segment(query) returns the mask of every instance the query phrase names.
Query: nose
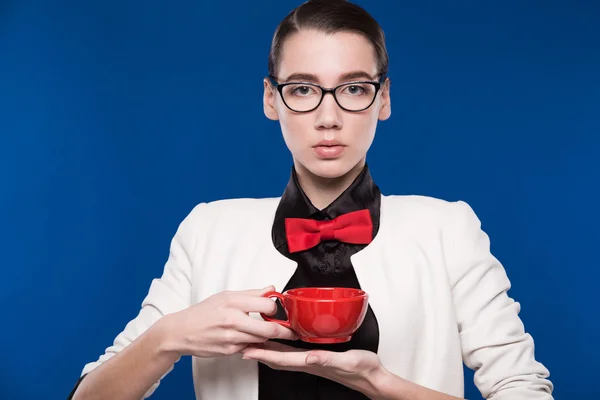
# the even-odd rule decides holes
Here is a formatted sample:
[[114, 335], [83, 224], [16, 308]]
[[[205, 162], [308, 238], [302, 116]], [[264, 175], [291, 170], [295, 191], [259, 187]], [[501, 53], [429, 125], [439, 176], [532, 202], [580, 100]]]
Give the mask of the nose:
[[332, 93], [327, 93], [316, 111], [315, 127], [318, 129], [340, 129], [342, 126], [342, 120], [341, 115], [343, 111], [338, 105], [335, 100]]

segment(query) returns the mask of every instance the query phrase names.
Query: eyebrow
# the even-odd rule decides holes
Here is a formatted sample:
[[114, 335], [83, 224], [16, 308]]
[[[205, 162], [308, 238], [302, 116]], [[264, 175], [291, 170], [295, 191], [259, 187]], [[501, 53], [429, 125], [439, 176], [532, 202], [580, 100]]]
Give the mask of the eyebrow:
[[[372, 81], [376, 79], [366, 72], [365, 71], [357, 70], [358, 71], [353, 71], [340, 75], [338, 79], [341, 82], [358, 79], [366, 79]], [[302, 81], [318, 83], [320, 81], [316, 75], [308, 73], [293, 73], [284, 80], [284, 82], [298, 81]]]

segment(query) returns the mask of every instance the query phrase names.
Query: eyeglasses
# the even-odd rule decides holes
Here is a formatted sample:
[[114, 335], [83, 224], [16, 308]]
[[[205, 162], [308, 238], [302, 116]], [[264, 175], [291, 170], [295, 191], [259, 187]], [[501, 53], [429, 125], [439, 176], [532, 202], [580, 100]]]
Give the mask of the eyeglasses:
[[331, 93], [339, 107], [346, 111], [353, 112], [359, 112], [368, 109], [373, 103], [386, 77], [383, 74], [378, 81], [362, 81], [345, 83], [332, 88], [325, 88], [317, 84], [304, 82], [294, 82], [278, 83], [272, 75], [268, 77], [272, 85], [277, 89], [281, 96], [286, 107], [295, 112], [309, 112], [318, 108], [326, 94]]

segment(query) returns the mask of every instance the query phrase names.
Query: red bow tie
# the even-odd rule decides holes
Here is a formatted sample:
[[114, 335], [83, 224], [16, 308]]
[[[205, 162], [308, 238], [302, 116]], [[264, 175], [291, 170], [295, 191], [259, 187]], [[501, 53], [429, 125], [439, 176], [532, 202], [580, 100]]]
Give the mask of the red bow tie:
[[322, 241], [329, 240], [336, 240], [347, 243], [356, 244], [369, 244], [372, 240], [373, 230], [372, 219], [368, 209], [357, 211], [341, 215], [332, 220], [319, 221], [310, 219], [294, 218], [285, 218], [285, 224], [288, 247], [290, 253], [302, 251], [314, 247]]

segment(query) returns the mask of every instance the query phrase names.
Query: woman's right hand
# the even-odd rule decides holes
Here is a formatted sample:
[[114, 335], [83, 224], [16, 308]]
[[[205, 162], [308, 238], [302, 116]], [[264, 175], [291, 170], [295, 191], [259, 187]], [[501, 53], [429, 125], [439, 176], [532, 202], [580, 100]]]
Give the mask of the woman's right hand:
[[167, 341], [166, 346], [180, 356], [189, 355], [200, 357], [212, 357], [235, 354], [239, 352], [251, 343], [262, 343], [274, 338], [292, 340], [297, 340], [299, 336], [295, 332], [276, 323], [256, 319], [249, 316], [250, 312], [274, 315], [277, 309], [275, 301], [262, 296], [275, 288], [271, 286], [260, 290], [232, 291], [225, 291], [214, 295], [186, 309], [166, 316], [159, 321], [166, 332]]

